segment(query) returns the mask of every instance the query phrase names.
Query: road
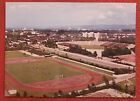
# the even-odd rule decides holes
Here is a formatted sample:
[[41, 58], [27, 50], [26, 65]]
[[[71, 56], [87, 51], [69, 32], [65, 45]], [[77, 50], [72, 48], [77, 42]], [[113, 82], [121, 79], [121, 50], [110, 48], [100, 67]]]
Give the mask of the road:
[[107, 67], [112, 68], [129, 68], [130, 67], [130, 69], [133, 69], [133, 67], [131, 66], [127, 66], [122, 64], [119, 64], [108, 61], [101, 59], [95, 59], [95, 58], [84, 55], [79, 54], [75, 53], [68, 52], [60, 50], [56, 48], [57, 49], [51, 48], [49, 48], [42, 45], [39, 45], [35, 44], [37, 45], [32, 45], [32, 47], [44, 49], [52, 52], [59, 55], [64, 55], [68, 54], [66, 55], [72, 58], [80, 60], [80, 59], [84, 61], [96, 64]]
[[[123, 76], [118, 76], [115, 80], [114, 79], [115, 83], [117, 83], [128, 80], [134, 77], [135, 77], [135, 73], [131, 73], [133, 74], [127, 74]], [[97, 85], [97, 87], [104, 86], [105, 84], [104, 82], [103, 84]], [[109, 84], [113, 83], [111, 82], [113, 81], [109, 81]]]

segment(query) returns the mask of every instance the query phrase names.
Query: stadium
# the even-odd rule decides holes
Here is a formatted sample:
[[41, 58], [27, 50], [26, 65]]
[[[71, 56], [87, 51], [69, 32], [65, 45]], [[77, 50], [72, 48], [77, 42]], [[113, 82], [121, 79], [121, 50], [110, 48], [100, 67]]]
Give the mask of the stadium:
[[23, 96], [24, 93], [27, 92], [28, 96], [41, 97], [45, 94], [47, 95], [45, 96], [54, 96], [54, 93], [60, 91], [67, 92], [75, 90], [80, 90], [86, 88], [88, 85], [89, 84], [95, 83], [96, 84], [102, 81], [103, 75], [96, 72], [94, 72], [86, 68], [84, 68], [79, 64], [73, 64], [69, 62], [63, 61], [62, 59], [50, 57], [34, 57], [30, 55], [25, 54], [18, 51], [7, 51], [6, 54], [6, 60], [5, 65], [6, 63], [5, 76], [5, 87], [7, 91], [14, 90], [18, 90], [16, 91], [20, 93], [20, 96]]

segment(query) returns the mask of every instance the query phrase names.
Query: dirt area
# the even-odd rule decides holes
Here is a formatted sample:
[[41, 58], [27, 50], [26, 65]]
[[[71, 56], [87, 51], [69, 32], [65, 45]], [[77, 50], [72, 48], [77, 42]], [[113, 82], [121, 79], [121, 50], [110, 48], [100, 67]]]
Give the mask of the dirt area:
[[87, 95], [88, 96], [83, 96], [86, 97], [111, 97], [109, 94], [101, 92], [95, 92], [95, 93]]
[[[100, 45], [106, 42], [101, 41], [98, 41], [94, 40], [95, 41], [70, 41], [72, 42], [69, 41], [64, 43], [68, 43], [81, 45]], [[59, 43], [61, 43], [60, 41]], [[62, 41], [62, 43], [63, 43], [63, 42]]]
[[117, 57], [123, 60], [130, 62], [134, 62], [135, 64], [135, 55], [131, 54], [127, 54], [129, 55], [126, 55], [114, 56]]
[[[95, 93], [95, 95], [99, 93], [100, 94], [101, 93], [102, 95], [102, 93], [111, 97], [133, 97], [129, 94], [123, 93], [117, 90], [113, 89], [109, 88], [111, 89], [106, 89], [99, 91], [98, 91], [94, 93], [93, 93], [93, 97]], [[92, 96], [92, 95], [88, 95], [91, 96]]]

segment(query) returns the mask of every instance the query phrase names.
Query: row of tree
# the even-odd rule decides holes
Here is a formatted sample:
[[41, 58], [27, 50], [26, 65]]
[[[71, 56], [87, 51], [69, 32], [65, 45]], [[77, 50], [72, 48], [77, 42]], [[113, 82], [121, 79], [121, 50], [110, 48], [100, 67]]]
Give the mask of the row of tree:
[[58, 55], [61, 57], [65, 58], [76, 61], [90, 65], [95, 66], [99, 68], [106, 69], [112, 71], [117, 75], [122, 74], [131, 73], [135, 72], [135, 67], [132, 71], [130, 68], [131, 67], [127, 68], [113, 68], [107, 67], [102, 65], [96, 64], [89, 62], [84, 61], [81, 59], [77, 60], [79, 59], [75, 59], [70, 57], [66, 54], [67, 55]]
[[118, 55], [122, 55], [131, 54], [131, 51], [127, 48], [121, 48], [118, 47], [114, 48], [105, 48], [103, 52], [102, 51], [102, 56], [107, 57]]
[[30, 51], [32, 55], [32, 53], [42, 56], [45, 55], [43, 56], [47, 55], [50, 55], [50, 53], [44, 50], [32, 48], [28, 49], [29, 53]]
[[97, 57], [97, 52], [96, 51], [93, 53], [90, 52], [85, 49], [84, 50], [81, 46], [77, 45], [70, 45], [69, 49], [65, 50], [66, 51], [74, 53], [78, 53], [84, 55], [90, 56], [93, 57]]
[[123, 38], [117, 39], [119, 38], [114, 39], [104, 38], [98, 40], [100, 41], [106, 41], [115, 42], [122, 43], [135, 44], [135, 37], [125, 37], [127, 38]]
[[25, 43], [21, 43], [17, 44], [13, 44], [13, 46], [11, 48], [7, 43], [5, 46], [5, 50], [7, 51], [20, 50], [26, 50], [30, 47]]
[[48, 41], [43, 41], [42, 44], [43, 44], [47, 47], [52, 48], [57, 48], [57, 44], [56, 44], [55, 40], [51, 39], [46, 40]]
[[[74, 97], [84, 95], [95, 92], [101, 90], [110, 88], [118, 90], [122, 92], [127, 93], [133, 96], [135, 96], [136, 90], [135, 85], [134, 87], [131, 91], [126, 83], [125, 87], [121, 87], [120, 85], [115, 83], [115, 80], [112, 80], [112, 84], [111, 81], [110, 83], [106, 76], [103, 76], [103, 79], [105, 83], [105, 85], [101, 86], [96, 86], [94, 82], [92, 84], [88, 84], [87, 87], [89, 89], [78, 90], [80, 91], [76, 90], [74, 92], [74, 90], [70, 92], [67, 93], [62, 91], [63, 90], [59, 90], [59, 91], [54, 93], [54, 97]], [[29, 96], [26, 91], [23, 92], [23, 97], [34, 97], [32, 96], [33, 95]], [[19, 92], [17, 92], [16, 95], [18, 97], [20, 97], [21, 96]], [[49, 97], [47, 95], [43, 94], [43, 97]]]

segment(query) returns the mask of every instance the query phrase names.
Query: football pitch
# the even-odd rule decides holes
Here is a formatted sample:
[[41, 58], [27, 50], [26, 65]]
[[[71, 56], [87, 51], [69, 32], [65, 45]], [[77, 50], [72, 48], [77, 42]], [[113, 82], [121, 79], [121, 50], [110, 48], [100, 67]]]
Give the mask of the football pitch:
[[65, 66], [51, 61], [46, 60], [40, 61], [33, 62], [23, 63], [6, 64], [6, 71], [9, 73], [15, 78], [22, 83], [27, 84], [32, 83], [45, 81], [50, 80], [58, 79], [59, 77], [62, 78], [74, 76], [86, 74], [86, 73], [83, 72], [75, 69], [71, 68]]
[[30, 56], [25, 54], [18, 51], [13, 51], [9, 52], [6, 52], [5, 76], [5, 87], [7, 90], [14, 89], [18, 90], [18, 92], [23, 93], [21, 92], [27, 91], [30, 95], [39, 96], [38, 92], [42, 92], [40, 93], [42, 94], [46, 92], [49, 93], [56, 92], [59, 90], [65, 91], [69, 91], [81, 89], [82, 89], [88, 86], [87, 85], [92, 83], [92, 82], [96, 83], [100, 81], [102, 79], [102, 75], [99, 74], [95, 72], [89, 70], [85, 68], [81, 68], [80, 65], [74, 65], [73, 63], [69, 63], [64, 61], [49, 57], [50, 58], [36, 57]]

